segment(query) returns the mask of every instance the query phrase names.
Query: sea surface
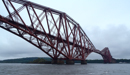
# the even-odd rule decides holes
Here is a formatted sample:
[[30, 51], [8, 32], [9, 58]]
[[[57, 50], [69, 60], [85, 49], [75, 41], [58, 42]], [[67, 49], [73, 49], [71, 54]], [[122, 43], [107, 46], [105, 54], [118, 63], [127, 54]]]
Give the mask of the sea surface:
[[130, 64], [89, 64], [89, 63], [86, 65], [77, 64], [73, 65], [60, 65], [44, 64], [20, 64], [16, 63], [14, 64], [4, 63], [0, 63], [0, 75], [130, 75]]

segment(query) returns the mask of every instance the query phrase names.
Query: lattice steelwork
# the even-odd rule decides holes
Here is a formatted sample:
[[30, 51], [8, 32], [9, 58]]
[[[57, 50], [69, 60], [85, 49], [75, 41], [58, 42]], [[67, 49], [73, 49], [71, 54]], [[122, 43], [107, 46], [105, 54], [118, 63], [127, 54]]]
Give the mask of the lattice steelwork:
[[9, 14], [7, 17], [2, 17], [1, 15], [0, 20], [1, 22], [0, 27], [24, 39], [30, 43], [34, 45], [40, 49], [52, 58], [55, 59], [60, 58], [65, 59], [84, 60], [85, 60], [90, 53], [95, 51], [96, 50], [94, 46], [83, 30], [78, 23], [65, 13], [51, 8], [47, 7], [31, 2], [24, 0], [3, 0], [3, 2]]

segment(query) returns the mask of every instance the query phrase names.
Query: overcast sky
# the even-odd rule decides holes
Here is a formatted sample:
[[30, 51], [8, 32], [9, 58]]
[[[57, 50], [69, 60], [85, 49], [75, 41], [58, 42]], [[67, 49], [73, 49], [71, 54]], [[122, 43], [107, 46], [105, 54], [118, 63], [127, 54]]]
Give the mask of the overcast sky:
[[[108, 47], [113, 57], [113, 58], [124, 59], [130, 59], [130, 0], [33, 0], [33, 2], [52, 8], [65, 12], [71, 17], [78, 22], [90, 39], [94, 45], [97, 49], [101, 50], [106, 47]], [[24, 40], [9, 32], [0, 28], [0, 60], [7, 59], [17, 58], [28, 57], [47, 57], [47, 55], [40, 50]], [[0, 15], [5, 16], [7, 16], [8, 15], [6, 10], [3, 4], [2, 0], [0, 0]], [[95, 53], [93, 53], [88, 56], [88, 59], [101, 59], [103, 58], [99, 55]]]

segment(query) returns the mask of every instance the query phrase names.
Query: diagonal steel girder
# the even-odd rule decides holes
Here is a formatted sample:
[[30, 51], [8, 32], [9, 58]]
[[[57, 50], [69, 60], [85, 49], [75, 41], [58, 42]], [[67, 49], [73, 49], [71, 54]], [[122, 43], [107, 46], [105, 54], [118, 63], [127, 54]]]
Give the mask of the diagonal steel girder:
[[[1, 27], [17, 35], [34, 45], [39, 48], [51, 57], [55, 59], [60, 58], [68, 59], [85, 60], [88, 55], [96, 49], [86, 34], [83, 30], [78, 23], [65, 13], [51, 8], [34, 3], [26, 0], [3, 0], [3, 2], [9, 14], [6, 18], [2, 17], [1, 16], [1, 21], [5, 23], [4, 26], [2, 23]], [[26, 18], [23, 17], [24, 15], [20, 13], [23, 11], [27, 11], [26, 12], [25, 14], [27, 15], [29, 24], [26, 22]], [[16, 8], [14, 3], [20, 4], [21, 6], [20, 8]], [[14, 29], [18, 32], [14, 32], [13, 30]], [[42, 13], [37, 13], [37, 11], [39, 11]], [[26, 34], [28, 37], [27, 39], [25, 36]], [[34, 41], [37, 43], [36, 45], [34, 42]], [[47, 50], [43, 50], [46, 48], [47, 48]], [[55, 32], [55, 34], [52, 33]], [[8, 28], [9, 27], [11, 28]], [[61, 56], [63, 57], [60, 57]]]

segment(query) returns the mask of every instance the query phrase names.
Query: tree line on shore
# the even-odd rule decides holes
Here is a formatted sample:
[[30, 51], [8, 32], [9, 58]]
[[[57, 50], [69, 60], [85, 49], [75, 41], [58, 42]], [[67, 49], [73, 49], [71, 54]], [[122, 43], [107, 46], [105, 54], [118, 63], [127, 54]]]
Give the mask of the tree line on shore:
[[[30, 58], [26, 58], [14, 59], [4, 60], [0, 61], [0, 63], [32, 63], [45, 64], [51, 64], [52, 60], [52, 59], [48, 57], [44, 58], [46, 57], [37, 58], [39, 57], [34, 57]], [[94, 59], [96, 60], [87, 59], [87, 61], [86, 59], [87, 63], [103, 63], [105, 62], [101, 59]], [[116, 59], [116, 63], [130, 63], [130, 59]], [[76, 63], [81, 63], [81, 61], [73, 61]], [[65, 63], [65, 60], [64, 61]]]

